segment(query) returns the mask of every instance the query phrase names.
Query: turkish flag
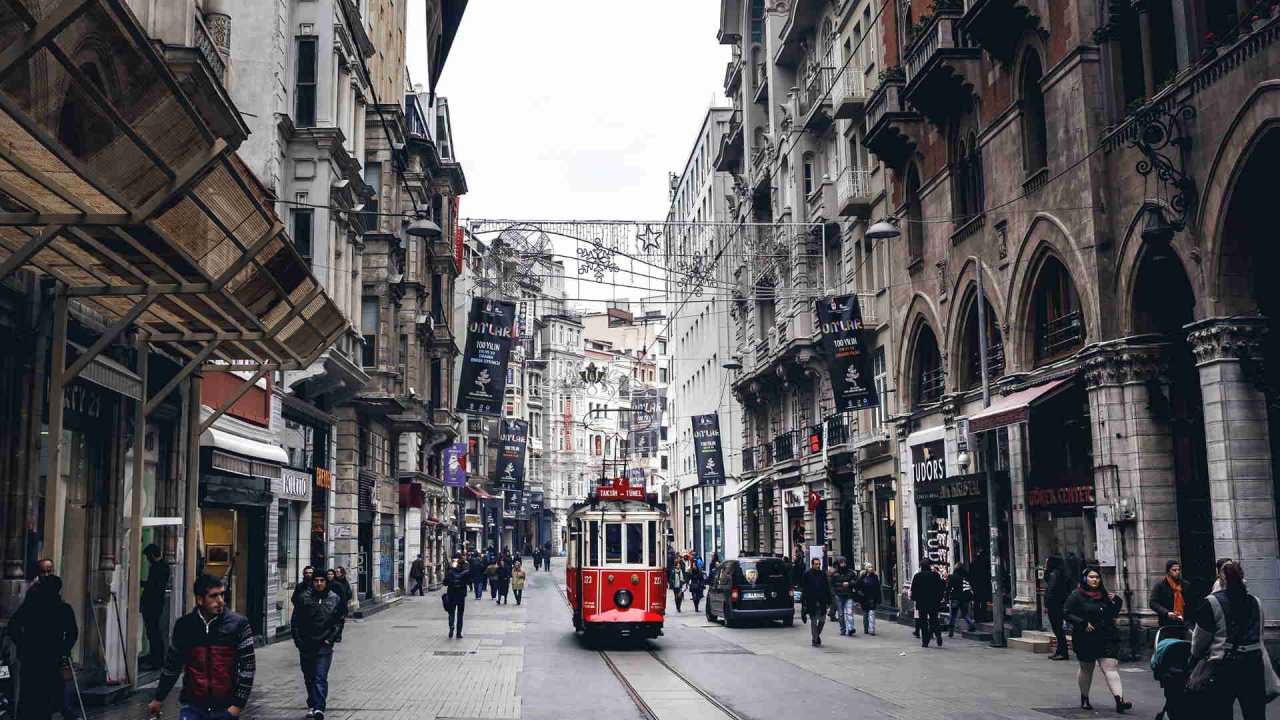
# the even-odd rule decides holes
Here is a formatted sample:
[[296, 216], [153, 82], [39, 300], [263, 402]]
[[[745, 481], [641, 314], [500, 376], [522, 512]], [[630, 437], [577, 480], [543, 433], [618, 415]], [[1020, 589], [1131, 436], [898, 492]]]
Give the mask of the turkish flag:
[[821, 496], [815, 491], [810, 491], [807, 500], [808, 508], [810, 512], [816, 511], [817, 506], [821, 503]]

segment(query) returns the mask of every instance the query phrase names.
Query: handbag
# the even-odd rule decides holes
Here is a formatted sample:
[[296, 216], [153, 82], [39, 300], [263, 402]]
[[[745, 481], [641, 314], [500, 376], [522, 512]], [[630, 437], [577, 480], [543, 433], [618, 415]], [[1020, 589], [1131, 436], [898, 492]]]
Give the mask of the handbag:
[[442, 595], [442, 601], [443, 607], [446, 612], [450, 612], [454, 608], [454, 603], [448, 591], [445, 591]]
[[1211, 691], [1216, 684], [1218, 668], [1221, 664], [1220, 659], [1201, 658], [1193, 667], [1187, 678], [1186, 685], [1187, 691], [1193, 693], [1203, 693]]

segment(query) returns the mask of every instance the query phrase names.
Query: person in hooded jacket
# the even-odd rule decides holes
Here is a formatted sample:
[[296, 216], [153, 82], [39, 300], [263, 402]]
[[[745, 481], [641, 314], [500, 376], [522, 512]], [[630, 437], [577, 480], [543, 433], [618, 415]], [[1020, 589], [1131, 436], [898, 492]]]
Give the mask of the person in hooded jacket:
[[929, 647], [931, 638], [936, 639], [938, 647], [942, 646], [942, 627], [938, 616], [943, 604], [946, 589], [946, 585], [942, 578], [933, 570], [931, 561], [925, 557], [921, 562], [920, 570], [913, 576], [910, 588], [910, 596], [916, 606], [917, 613], [916, 628], [919, 633], [922, 647]]
[[948, 605], [950, 609], [949, 622], [949, 637], [955, 637], [956, 622], [959, 617], [966, 620], [969, 632], [974, 629], [974, 622], [972, 606], [973, 596], [973, 589], [969, 579], [969, 573], [966, 564], [960, 563], [947, 579], [947, 589]]
[[1051, 627], [1055, 637], [1055, 652], [1048, 657], [1052, 660], [1069, 660], [1068, 643], [1064, 628], [1064, 606], [1073, 589], [1073, 583], [1063, 559], [1056, 555], [1048, 558], [1046, 562], [1045, 583], [1045, 604]]
[[854, 609], [858, 589], [856, 576], [844, 557], [839, 557], [836, 562], [835, 570], [831, 577], [831, 582], [837, 606], [837, 616], [840, 623], [840, 632], [842, 636], [851, 636], [856, 635], [856, 627]]
[[801, 578], [801, 592], [802, 620], [810, 623], [812, 646], [821, 646], [821, 632], [825, 624], [828, 607], [831, 601], [832, 591], [828, 577], [822, 566], [822, 560], [813, 557], [810, 567]]
[[61, 597], [62, 581], [57, 575], [46, 575], [39, 578], [28, 590], [22, 603], [9, 621], [7, 633], [16, 646], [20, 663], [18, 717], [44, 720], [63, 710], [64, 689], [63, 663], [78, 639], [78, 628], [73, 610]]
[[291, 624], [293, 641], [299, 652], [299, 660], [307, 695], [308, 717], [317, 720], [323, 720], [327, 706], [328, 676], [333, 658], [333, 650], [341, 629], [343, 619], [340, 595], [329, 588], [327, 575], [315, 575], [312, 580], [312, 588], [301, 596], [294, 609]]
[[1109, 594], [1102, 580], [1100, 568], [1093, 566], [1086, 568], [1080, 584], [1069, 597], [1064, 606], [1065, 617], [1071, 621], [1073, 626], [1072, 644], [1079, 662], [1078, 681], [1082, 709], [1092, 709], [1089, 696], [1095, 666], [1100, 664], [1106, 682], [1115, 700], [1117, 713], [1122, 713], [1132, 708], [1132, 704], [1124, 699], [1121, 679], [1118, 669], [1118, 652], [1120, 640], [1115, 621], [1123, 604], [1121, 597]]

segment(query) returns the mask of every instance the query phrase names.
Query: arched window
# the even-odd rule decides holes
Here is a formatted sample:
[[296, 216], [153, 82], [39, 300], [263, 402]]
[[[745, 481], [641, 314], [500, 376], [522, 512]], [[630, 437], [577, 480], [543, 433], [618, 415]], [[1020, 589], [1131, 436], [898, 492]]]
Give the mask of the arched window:
[[968, 150], [967, 169], [969, 174], [968, 181], [971, 205], [969, 214], [975, 216], [982, 213], [985, 207], [985, 191], [983, 169], [981, 153], [976, 134], [971, 131], [968, 136]]
[[906, 231], [908, 242], [909, 262], [915, 262], [923, 257], [924, 236], [920, 195], [920, 176], [915, 164], [911, 163], [906, 170], [905, 194], [906, 216]]
[[[962, 334], [962, 352], [959, 358], [960, 388], [967, 389], [977, 387], [981, 382], [981, 361], [979, 337], [979, 311], [977, 293], [970, 294], [965, 313]], [[993, 381], [1003, 375], [1005, 363], [1002, 338], [992, 305], [988, 302], [983, 310], [985, 317], [988, 378]]]
[[1086, 331], [1077, 291], [1063, 264], [1051, 255], [1043, 261], [1037, 277], [1032, 302], [1032, 323], [1035, 335], [1034, 355], [1036, 364], [1042, 364], [1062, 357], [1083, 346], [1086, 335]]
[[1047, 166], [1047, 132], [1044, 95], [1041, 86], [1043, 74], [1041, 62], [1038, 54], [1033, 50], [1027, 49], [1022, 64], [1022, 129], [1024, 152], [1024, 169], [1027, 176], [1031, 176]]
[[803, 191], [806, 198], [812, 193], [815, 187], [814, 179], [815, 175], [815, 159], [813, 153], [806, 153], [803, 157], [803, 175], [802, 179], [803, 185]]
[[917, 333], [915, 347], [912, 360], [912, 401], [915, 408], [940, 401], [943, 392], [945, 375], [942, 366], [939, 348], [934, 332], [927, 324], [921, 323]]

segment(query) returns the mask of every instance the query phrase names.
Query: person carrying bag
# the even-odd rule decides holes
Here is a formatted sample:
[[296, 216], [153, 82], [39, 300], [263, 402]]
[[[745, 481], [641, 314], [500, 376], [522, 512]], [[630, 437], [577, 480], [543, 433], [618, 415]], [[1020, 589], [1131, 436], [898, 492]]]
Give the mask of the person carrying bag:
[[1280, 684], [1261, 638], [1265, 621], [1261, 605], [1257, 598], [1247, 592], [1242, 566], [1230, 560], [1219, 564], [1219, 585], [1223, 588], [1208, 596], [1200, 607], [1192, 640], [1192, 658], [1195, 663], [1187, 681], [1187, 690], [1195, 696], [1208, 717], [1231, 717], [1238, 701], [1244, 720], [1264, 720], [1266, 704], [1280, 695]]

